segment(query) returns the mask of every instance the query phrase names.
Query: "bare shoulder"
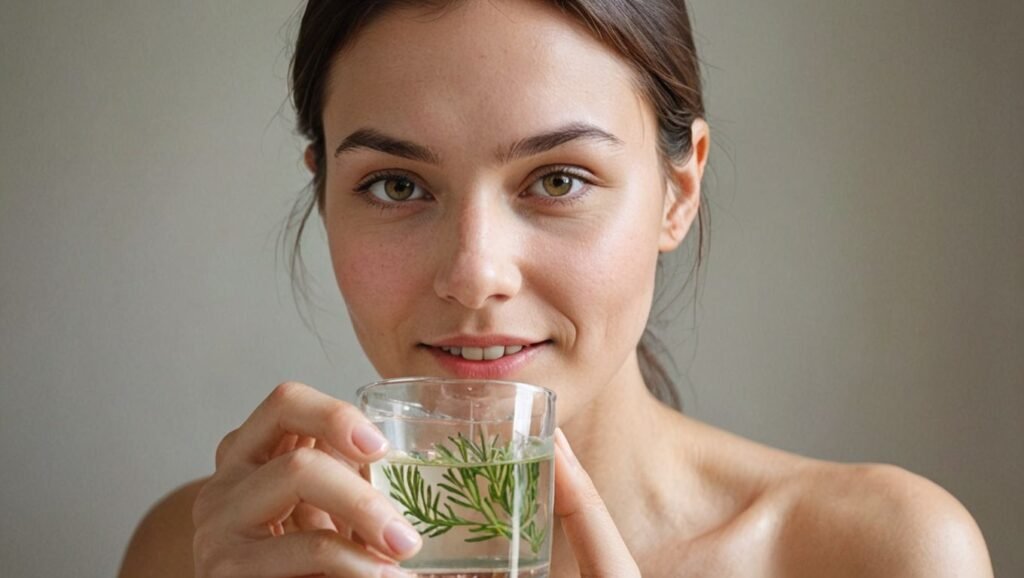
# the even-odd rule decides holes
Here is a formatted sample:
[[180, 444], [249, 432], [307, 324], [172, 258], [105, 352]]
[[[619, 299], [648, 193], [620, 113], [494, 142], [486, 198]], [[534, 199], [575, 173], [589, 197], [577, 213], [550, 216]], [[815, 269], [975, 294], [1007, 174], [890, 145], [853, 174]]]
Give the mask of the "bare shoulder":
[[780, 574], [799, 578], [805, 576], [875, 576], [991, 578], [993, 573], [987, 549], [980, 528], [965, 507], [953, 496], [934, 482], [896, 466], [881, 464], [844, 464], [809, 460], [782, 483], [781, 492], [789, 496], [780, 524], [775, 552]]
[[192, 519], [192, 507], [198, 493], [207, 478], [202, 478], [184, 485], [171, 492], [152, 507], [139, 524], [130, 541], [119, 574], [119, 578], [151, 577], [181, 577], [192, 576], [194, 571], [192, 552], [192, 542], [194, 531]]

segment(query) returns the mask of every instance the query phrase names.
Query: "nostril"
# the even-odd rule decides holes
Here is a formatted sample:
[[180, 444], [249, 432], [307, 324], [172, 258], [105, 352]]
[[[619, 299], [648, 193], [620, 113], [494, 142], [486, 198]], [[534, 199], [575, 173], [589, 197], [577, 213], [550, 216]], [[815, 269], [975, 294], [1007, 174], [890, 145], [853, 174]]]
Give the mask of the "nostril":
[[462, 246], [453, 254], [442, 254], [444, 259], [437, 269], [433, 285], [436, 295], [446, 302], [457, 303], [468, 309], [477, 310], [489, 305], [493, 306], [509, 300], [518, 293], [522, 285], [522, 274], [514, 254], [510, 251], [501, 250], [497, 247], [490, 247], [486, 250], [470, 247]]

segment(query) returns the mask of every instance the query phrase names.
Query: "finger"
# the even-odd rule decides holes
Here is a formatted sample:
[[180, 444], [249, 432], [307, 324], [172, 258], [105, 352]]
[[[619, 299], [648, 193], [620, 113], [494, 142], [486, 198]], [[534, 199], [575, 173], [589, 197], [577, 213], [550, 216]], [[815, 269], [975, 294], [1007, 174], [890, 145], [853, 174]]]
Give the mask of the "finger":
[[272, 451], [282, 436], [289, 433], [325, 440], [343, 456], [356, 462], [374, 461], [383, 455], [387, 446], [386, 440], [377, 428], [355, 407], [300, 383], [287, 382], [278, 386], [253, 412], [234, 434], [231, 443], [225, 448], [223, 457], [225, 461], [236, 460], [259, 464], [269, 461]]
[[[361, 474], [364, 480], [370, 481], [366, 475], [362, 475], [362, 469], [365, 468], [368, 473], [369, 467], [365, 464], [359, 467], [353, 464], [348, 460], [343, 458], [333, 447], [322, 439], [307, 438], [313, 442], [312, 446], [338, 459], [343, 466], [348, 467]], [[328, 512], [324, 512], [337, 532], [347, 539], [352, 540], [361, 545], [365, 545], [364, 541], [352, 532], [351, 526]]]
[[267, 521], [280, 520], [281, 514], [303, 501], [344, 521], [369, 544], [393, 557], [404, 559], [414, 554], [422, 546], [422, 538], [388, 500], [386, 496], [374, 488], [357, 474], [320, 450], [299, 448], [269, 462], [242, 480], [228, 492], [223, 501], [225, 505], [208, 524], [226, 533], [236, 533], [255, 538], [266, 536], [263, 532], [253, 535], [252, 528], [264, 528]]
[[384, 578], [411, 577], [390, 560], [376, 556], [359, 546], [345, 540], [335, 532], [320, 530], [311, 532], [299, 532], [243, 544], [221, 551], [212, 559], [202, 559], [199, 565], [203, 575], [213, 575], [226, 577], [281, 578], [324, 574], [333, 577], [351, 577]]
[[639, 570], [604, 503], [586, 471], [580, 466], [560, 428], [556, 428], [555, 483], [555, 514], [560, 517], [561, 526], [573, 550], [582, 578], [614, 578], [640, 577]]
[[313, 438], [308, 438], [312, 444], [305, 447], [313, 447], [335, 458], [343, 465], [355, 471], [359, 471], [360, 467], [369, 467], [365, 464], [358, 464], [354, 463], [342, 454], [329, 443], [321, 439]]
[[[330, 526], [325, 526], [313, 524], [308, 524], [308, 527], [302, 528], [298, 526], [297, 521], [293, 519], [295, 515], [295, 507], [283, 513], [278, 520], [272, 521], [266, 524], [271, 536], [279, 536], [290, 531], [296, 531], [300, 529], [310, 530], [323, 529], [333, 529], [333, 524]], [[315, 438], [293, 434], [285, 434], [270, 458], [272, 459], [291, 451], [298, 447], [312, 447], [315, 443]]]
[[329, 514], [311, 504], [302, 502], [297, 504], [292, 513], [292, 518], [299, 530], [304, 531], [323, 530], [338, 531]]
[[229, 453], [230, 449], [233, 445], [238, 433], [238, 428], [230, 432], [223, 437], [217, 447], [215, 453], [215, 465], [218, 470], [220, 469], [224, 461], [224, 457]]
[[287, 433], [281, 437], [275, 449], [271, 452], [270, 457], [272, 459], [294, 449], [299, 438], [298, 434]]
[[[223, 477], [225, 473], [230, 471], [228, 477], [235, 478], [245, 475], [260, 463], [249, 463], [236, 460], [229, 465], [227, 461], [228, 456], [233, 455], [233, 449], [240, 433], [241, 426], [225, 435], [219, 443], [215, 453], [215, 466], [218, 474]], [[282, 432], [273, 449], [266, 454], [264, 462], [294, 448], [294, 442], [299, 436], [285, 432]]]
[[284, 535], [286, 532], [285, 524], [282, 522], [271, 522], [267, 524], [267, 528], [271, 536], [275, 536], [273, 537]]

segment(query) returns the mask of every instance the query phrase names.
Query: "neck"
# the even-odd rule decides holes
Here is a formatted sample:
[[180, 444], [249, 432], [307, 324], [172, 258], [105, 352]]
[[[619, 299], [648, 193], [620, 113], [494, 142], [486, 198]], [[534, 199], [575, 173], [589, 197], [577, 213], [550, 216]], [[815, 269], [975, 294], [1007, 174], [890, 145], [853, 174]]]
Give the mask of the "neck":
[[635, 353], [600, 395], [563, 424], [562, 428], [581, 464], [587, 471], [599, 493], [606, 498], [607, 507], [627, 543], [649, 543], [650, 537], [646, 535], [650, 528], [675, 524], [664, 517], [680, 515], [679, 495], [697, 496], [700, 485], [698, 476], [699, 454], [693, 446], [679, 443], [679, 439], [689, 439], [679, 430], [689, 423], [688, 419], [658, 401], [645, 387]]
[[561, 426], [581, 464], [585, 467], [596, 484], [600, 481], [607, 483], [622, 479], [631, 469], [619, 470], [635, 461], [641, 454], [636, 449], [650, 441], [657, 429], [657, 420], [661, 417], [660, 404], [646, 389], [634, 354], [598, 397], [592, 400]]

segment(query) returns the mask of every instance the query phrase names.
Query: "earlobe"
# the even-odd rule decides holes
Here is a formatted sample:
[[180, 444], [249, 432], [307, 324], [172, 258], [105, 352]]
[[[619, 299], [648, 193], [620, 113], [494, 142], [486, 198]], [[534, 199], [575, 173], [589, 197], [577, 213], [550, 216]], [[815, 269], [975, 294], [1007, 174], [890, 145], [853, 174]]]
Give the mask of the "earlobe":
[[667, 192], [665, 196], [661, 235], [659, 241], [659, 252], [670, 252], [680, 245], [698, 214], [700, 201], [701, 181], [707, 158], [710, 140], [708, 125], [702, 118], [696, 118], [691, 126], [691, 152], [684, 165], [672, 165], [666, 179]]
[[659, 252], [663, 253], [673, 251], [680, 245], [697, 214], [699, 207], [699, 190], [696, 197], [689, 198], [679, 194], [674, 195], [670, 193], [666, 194], [666, 211], [663, 219], [661, 236], [659, 242]]
[[308, 170], [315, 175], [317, 171], [316, 154], [315, 149], [313, 144], [311, 144], [306, 147], [304, 155], [304, 162]]

